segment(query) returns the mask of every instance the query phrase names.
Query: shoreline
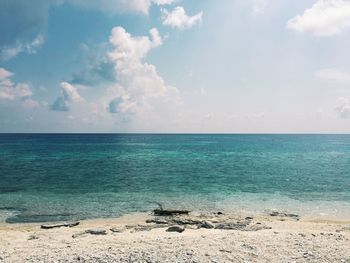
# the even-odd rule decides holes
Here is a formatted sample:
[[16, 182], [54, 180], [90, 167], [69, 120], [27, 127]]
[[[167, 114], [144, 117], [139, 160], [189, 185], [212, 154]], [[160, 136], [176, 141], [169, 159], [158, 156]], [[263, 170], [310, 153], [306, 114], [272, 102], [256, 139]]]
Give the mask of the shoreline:
[[[82, 220], [77, 226], [48, 229], [40, 229], [41, 223], [32, 223], [0, 224], [0, 262], [231, 262], [341, 262], [350, 263], [350, 221], [326, 221], [314, 218], [300, 218], [296, 215], [280, 213], [273, 215], [221, 214], [214, 213], [192, 213], [186, 215], [162, 217], [152, 215], [148, 213], [134, 213], [117, 218]], [[178, 226], [181, 231], [177, 232], [168, 232], [169, 227]]]
[[[117, 223], [122, 224], [128, 221], [135, 223], [141, 223], [145, 220], [154, 217], [153, 213], [151, 212], [137, 212], [127, 213], [120, 216], [113, 217], [89, 218], [85, 219], [69, 220], [55, 220], [51, 221], [29, 222], [15, 222], [17, 223], [0, 222], [0, 230], [7, 227], [11, 228], [24, 226], [31, 227], [39, 226], [43, 224], [48, 224], [52, 223], [76, 221], [88, 223]], [[350, 224], [350, 214], [345, 216], [333, 215], [319, 215], [313, 214], [303, 215], [295, 214], [304, 222], [324, 223], [345, 224]], [[280, 210], [268, 209], [263, 212], [255, 212], [242, 210], [238, 211], [223, 211], [221, 210], [223, 214], [228, 215], [235, 215], [239, 217], [251, 217], [266, 219], [271, 218], [270, 214], [275, 212], [280, 213], [289, 214], [289, 212], [285, 210]], [[196, 215], [200, 214], [205, 215], [215, 213], [210, 211], [191, 211], [191, 214]]]

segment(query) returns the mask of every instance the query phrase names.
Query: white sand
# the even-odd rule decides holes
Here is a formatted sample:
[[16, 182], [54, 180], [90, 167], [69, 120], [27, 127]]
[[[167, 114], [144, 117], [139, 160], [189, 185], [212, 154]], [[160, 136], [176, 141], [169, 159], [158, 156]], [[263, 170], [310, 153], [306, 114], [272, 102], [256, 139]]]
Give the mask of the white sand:
[[[111, 227], [123, 228], [127, 225], [134, 224], [149, 226], [154, 224], [145, 224], [145, 220], [153, 216], [142, 214], [138, 214], [117, 219], [82, 221], [78, 226], [70, 228], [63, 227], [48, 230], [40, 229], [40, 224], [30, 224], [0, 225], [0, 262], [160, 262], [345, 262], [350, 263], [350, 222], [325, 222], [302, 219], [298, 221], [291, 218], [284, 218], [265, 216], [253, 216], [252, 225], [258, 224], [272, 228], [255, 231], [209, 229], [189, 229], [194, 227], [190, 226], [181, 233], [166, 232], [166, 228], [155, 228], [151, 230], [137, 230], [133, 227], [120, 233], [110, 231]], [[107, 235], [96, 235], [86, 234], [73, 238], [73, 234], [80, 233], [88, 229], [107, 229]], [[232, 216], [222, 215], [217, 218], [230, 222]], [[211, 222], [215, 221], [217, 217], [200, 217]]]

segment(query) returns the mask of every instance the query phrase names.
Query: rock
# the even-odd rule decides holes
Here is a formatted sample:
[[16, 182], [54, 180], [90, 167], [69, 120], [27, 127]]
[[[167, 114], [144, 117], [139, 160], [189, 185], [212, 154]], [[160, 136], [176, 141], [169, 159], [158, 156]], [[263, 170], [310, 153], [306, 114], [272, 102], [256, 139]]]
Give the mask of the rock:
[[185, 229], [184, 227], [178, 226], [172, 226], [166, 229], [168, 230], [165, 231], [170, 232], [175, 232], [182, 233]]
[[253, 217], [249, 217], [249, 216], [244, 219], [248, 220], [253, 220]]
[[215, 226], [211, 223], [207, 221], [205, 221], [201, 222], [198, 226], [198, 228], [200, 228], [213, 229]]
[[287, 213], [282, 213], [277, 211], [273, 211], [269, 213], [270, 216], [277, 217], [287, 217], [297, 219], [299, 219], [299, 215], [295, 214]]
[[186, 210], [175, 210], [169, 209], [171, 210], [161, 209], [154, 209], [154, 215], [159, 216], [167, 216], [180, 215], [187, 214], [185, 215], [189, 214], [190, 211]]
[[79, 225], [80, 222], [68, 222], [70, 223], [65, 223], [49, 224], [45, 224], [41, 225], [41, 228], [44, 229], [49, 229], [63, 227], [73, 227]]
[[155, 218], [153, 219], [147, 219], [146, 222], [147, 223], [164, 224], [168, 224], [170, 223], [166, 220]]
[[78, 237], [86, 234], [97, 235], [107, 235], [107, 231], [104, 229], [90, 229], [80, 232], [77, 233], [72, 235], [73, 238], [77, 238]]
[[217, 215], [223, 215], [223, 213], [221, 212], [217, 212]]
[[203, 221], [201, 220], [185, 219], [177, 218], [175, 218], [168, 221], [168, 223], [170, 223], [180, 225], [197, 225], [197, 226], [202, 224]]
[[111, 230], [110, 231], [114, 232], [115, 233], [120, 233], [125, 231], [125, 228], [123, 227], [113, 227], [109, 229]]
[[90, 234], [95, 235], [106, 235], [107, 233], [105, 229], [89, 229], [84, 232]]
[[215, 229], [230, 230], [242, 230], [247, 227], [248, 224], [249, 226], [249, 223], [245, 222], [237, 222], [235, 223], [222, 223], [215, 226]]

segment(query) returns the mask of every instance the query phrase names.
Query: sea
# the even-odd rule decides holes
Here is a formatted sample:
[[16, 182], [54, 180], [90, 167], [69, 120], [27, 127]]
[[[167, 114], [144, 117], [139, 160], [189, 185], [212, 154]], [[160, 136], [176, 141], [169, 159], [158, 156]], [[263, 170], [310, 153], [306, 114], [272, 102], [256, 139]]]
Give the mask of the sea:
[[350, 219], [350, 135], [317, 135], [221, 134], [0, 134], [0, 223], [19, 223], [61, 221], [119, 217], [129, 213], [150, 212], [160, 204], [165, 208], [187, 209], [200, 212], [217, 211], [235, 213], [266, 213], [277, 210], [317, 218]]

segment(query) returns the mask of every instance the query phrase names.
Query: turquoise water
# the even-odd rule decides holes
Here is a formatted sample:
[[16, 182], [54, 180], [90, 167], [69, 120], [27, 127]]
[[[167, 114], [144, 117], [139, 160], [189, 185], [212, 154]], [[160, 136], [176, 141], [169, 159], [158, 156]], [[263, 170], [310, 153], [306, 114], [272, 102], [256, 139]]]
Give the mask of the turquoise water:
[[350, 214], [350, 135], [174, 135], [70, 134], [0, 134], [0, 221], [13, 222], [33, 222], [110, 217], [119, 216], [127, 213], [149, 211], [156, 206], [154, 202], [160, 202], [169, 207], [203, 210], [262, 211], [272, 209], [277, 209], [304, 214], [346, 216]]

